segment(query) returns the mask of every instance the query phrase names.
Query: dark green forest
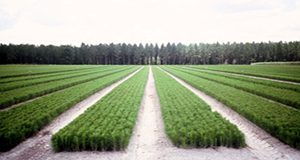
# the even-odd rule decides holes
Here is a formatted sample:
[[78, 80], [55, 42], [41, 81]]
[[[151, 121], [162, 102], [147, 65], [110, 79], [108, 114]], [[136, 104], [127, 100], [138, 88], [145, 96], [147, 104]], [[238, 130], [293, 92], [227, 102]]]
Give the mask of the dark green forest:
[[300, 61], [300, 41], [286, 42], [279, 42], [243, 43], [218, 43], [208, 44], [204, 43], [194, 44], [180, 44], [170, 43], [158, 45], [159, 44], [132, 44], [120, 43], [116, 44], [112, 43], [110, 44], [88, 45], [82, 43], [80, 47], [68, 45], [55, 46], [53, 45], [38, 45], [22, 44], [18, 45], [12, 44], [0, 44], [0, 63], [3, 64], [125, 64], [142, 64], [197, 64], [249, 64], [255, 62], [284, 61]]

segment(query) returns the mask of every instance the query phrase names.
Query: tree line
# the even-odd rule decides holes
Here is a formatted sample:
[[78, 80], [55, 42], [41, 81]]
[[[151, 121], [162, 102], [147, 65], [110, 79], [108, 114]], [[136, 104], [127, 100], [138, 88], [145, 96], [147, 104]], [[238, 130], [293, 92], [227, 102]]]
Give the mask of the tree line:
[[88, 45], [82, 43], [80, 47], [68, 45], [55, 46], [53, 45], [39, 45], [21, 44], [17, 45], [13, 44], [0, 44], [0, 64], [124, 64], [139, 64], [143, 65], [148, 64], [227, 64], [247, 64], [255, 62], [284, 61], [300, 61], [300, 41], [286, 42], [279, 41], [281, 42], [241, 43], [214, 43], [210, 44], [204, 43], [190, 44], [174, 43], [160, 44], [132, 44], [120, 43], [116, 44], [112, 43], [110, 44]]

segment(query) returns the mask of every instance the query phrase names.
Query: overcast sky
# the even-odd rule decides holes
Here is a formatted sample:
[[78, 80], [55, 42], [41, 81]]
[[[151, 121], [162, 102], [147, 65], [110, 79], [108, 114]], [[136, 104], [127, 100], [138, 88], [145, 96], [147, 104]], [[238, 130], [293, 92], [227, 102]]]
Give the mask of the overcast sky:
[[207, 43], [220, 42], [250, 42], [254, 41], [258, 42], [263, 41], [289, 41], [300, 40], [300, 0], [0, 0], [0, 43], [11, 43], [18, 44], [22, 43], [39, 44], [53, 44], [57, 45], [64, 44], [79, 45], [83, 42], [89, 44], [108, 43], [112, 42], [117, 43], [123, 42], [128, 43], [164, 43], [171, 42], [194, 43], [203, 42]]

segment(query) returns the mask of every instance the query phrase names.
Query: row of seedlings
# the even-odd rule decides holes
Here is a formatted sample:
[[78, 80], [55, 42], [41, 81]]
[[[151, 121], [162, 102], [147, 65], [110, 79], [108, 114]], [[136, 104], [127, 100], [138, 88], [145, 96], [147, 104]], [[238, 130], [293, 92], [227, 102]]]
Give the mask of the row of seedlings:
[[[10, 83], [12, 82], [23, 81], [37, 79], [50, 77], [63, 75], [75, 72], [79, 72], [81, 71], [99, 68], [103, 68], [107, 66], [96, 66], [98, 67], [93, 66], [93, 67], [86, 68], [88, 67], [79, 68], [65, 71], [60, 71], [47, 73], [43, 74], [29, 75], [20, 76], [14, 77], [0, 78], [0, 84]], [[38, 65], [37, 67], [39, 67]], [[4, 69], [5, 71], [5, 68]]]
[[261, 84], [250, 82], [242, 81], [244, 80], [233, 79], [229, 77], [225, 77], [221, 75], [218, 75], [205, 72], [189, 70], [190, 69], [179, 67], [171, 67], [174, 69], [190, 74], [209, 80], [226, 85], [252, 93], [280, 103], [296, 108], [300, 109], [300, 92], [298, 92], [286, 89], [279, 88]]
[[128, 67], [126, 70], [112, 74], [107, 75], [97, 79], [76, 85], [71, 87], [39, 98], [30, 102], [25, 103], [17, 107], [9, 109], [10, 110], [0, 112], [0, 151], [6, 151], [12, 148], [27, 138], [31, 136], [36, 133], [56, 117], [68, 109], [94, 93], [115, 82], [123, 78], [138, 69], [138, 67]]
[[234, 110], [254, 123], [275, 137], [287, 144], [295, 148], [300, 149], [300, 114], [299, 110], [294, 109], [278, 103], [270, 101], [269, 100], [242, 90], [209, 80], [196, 76], [177, 70], [166, 67], [163, 67], [165, 70], [183, 80], [198, 89], [215, 98], [224, 104], [230, 107]]
[[218, 71], [232, 73], [247, 75], [261, 77], [275, 79], [288, 81], [295, 82], [300, 82], [300, 67], [297, 65], [259, 65], [255, 66], [249, 65], [206, 65], [202, 66], [195, 66], [193, 67], [200, 68], [209, 70]]
[[121, 72], [128, 69], [128, 66], [124, 66], [117, 69], [113, 68], [103, 71], [99, 71], [96, 73], [92, 73], [84, 76], [80, 76], [67, 79], [66, 80], [64, 79], [56, 81], [29, 86], [4, 92], [1, 92], [0, 97], [0, 108], [5, 108], [18, 103], [40, 96], [64, 89], [79, 84], [97, 79], [105, 76], [119, 72]]
[[164, 120], [166, 133], [169, 137], [175, 146], [187, 148], [192, 147], [209, 147], [222, 146], [238, 148], [245, 146], [245, 139], [243, 133], [240, 132], [237, 127], [220, 116], [217, 112], [213, 112], [207, 104], [194, 94], [165, 73], [157, 68], [154, 68], [154, 73], [156, 88], [157, 89], [162, 109], [162, 115]]
[[17, 77], [30, 76], [35, 75], [39, 75], [52, 73], [65, 72], [82, 69], [87, 68], [98, 67], [95, 65], [96, 66], [88, 65], [3, 65], [1, 66], [0, 67], [0, 79]]
[[49, 74], [39, 75], [39, 78], [32, 78], [35, 76], [26, 76], [27, 79], [24, 79], [24, 77], [17, 77], [19, 78], [23, 78], [23, 80], [7, 82], [8, 83], [2, 83], [0, 87], [0, 92], [2, 92], [15, 89], [38, 84], [44, 83], [61, 80], [66, 80], [70, 78], [84, 76], [91, 74], [98, 73], [96, 72], [103, 71], [111, 68], [107, 66], [103, 67], [101, 67], [89, 69], [80, 70], [65, 72], [61, 73], [61, 72], [53, 74]]
[[235, 79], [247, 82], [255, 83], [278, 88], [290, 90], [298, 92], [300, 92], [300, 85], [290, 84], [292, 83], [286, 83], [275, 81], [268, 80], [264, 79], [254, 78], [256, 77], [250, 77], [239, 74], [231, 74], [231, 73], [215, 71], [202, 69], [201, 68], [197, 68], [190, 66], [186, 67], [182, 67], [184, 68], [188, 68], [190, 70], [202, 72], [210, 73], [210, 74], [223, 76], [231, 79]]
[[92, 150], [98, 150], [102, 151], [113, 150], [121, 150], [125, 149], [129, 142], [130, 137], [131, 137], [143, 95], [148, 76], [148, 68], [144, 68], [128, 80], [124, 82], [86, 111], [67, 126], [61, 130], [52, 137], [52, 144], [55, 151], [69, 151]]

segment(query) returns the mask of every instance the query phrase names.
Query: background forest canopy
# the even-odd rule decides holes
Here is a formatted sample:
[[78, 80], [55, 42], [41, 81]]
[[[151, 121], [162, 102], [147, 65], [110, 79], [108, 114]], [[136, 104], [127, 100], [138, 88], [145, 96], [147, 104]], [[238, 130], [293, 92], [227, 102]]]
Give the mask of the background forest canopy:
[[79, 47], [68, 45], [55, 46], [53, 45], [39, 45], [39, 46], [27, 44], [13, 45], [15, 44], [0, 44], [0, 63], [3, 64], [125, 64], [123, 65], [132, 64], [186, 64], [249, 64], [255, 62], [284, 61], [300, 61], [300, 41], [286, 42], [279, 41], [281, 42], [241, 43], [215, 43], [211, 44], [203, 43], [194, 44], [170, 43], [158, 45], [159, 44], [136, 44], [116, 43], [93, 45], [87, 45], [83, 43]]

